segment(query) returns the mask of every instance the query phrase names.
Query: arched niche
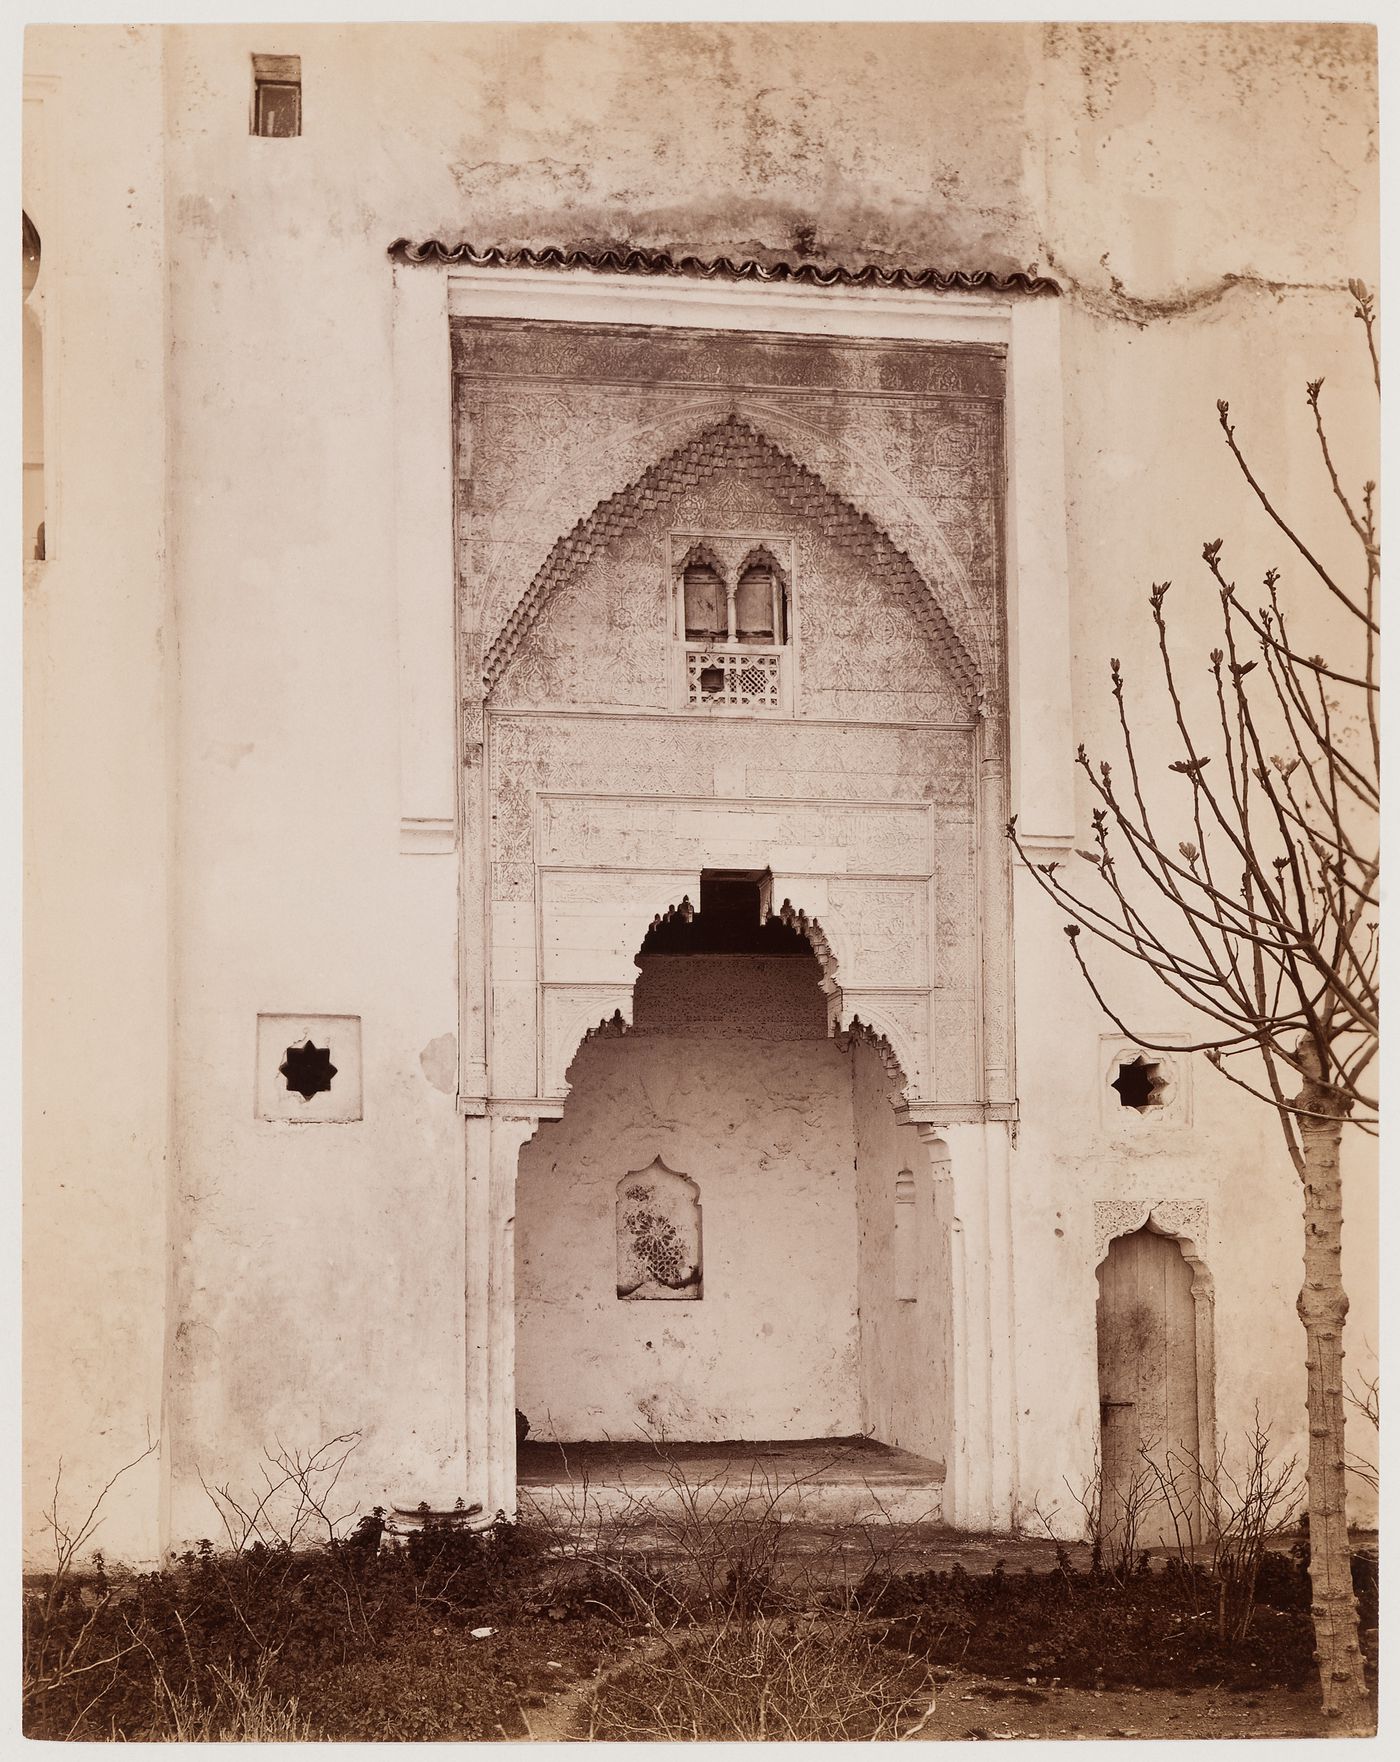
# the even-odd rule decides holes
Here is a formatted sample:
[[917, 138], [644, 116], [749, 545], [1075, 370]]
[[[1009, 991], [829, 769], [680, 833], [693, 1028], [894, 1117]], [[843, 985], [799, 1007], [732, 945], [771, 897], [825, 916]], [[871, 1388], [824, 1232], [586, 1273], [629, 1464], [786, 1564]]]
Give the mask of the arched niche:
[[658, 1155], [648, 1167], [626, 1173], [617, 1184], [615, 1219], [617, 1267], [617, 1296], [620, 1301], [698, 1301], [703, 1297], [702, 1210], [698, 1185], [682, 1172], [670, 1169]]
[[[941, 1358], [952, 1281], [941, 1273], [946, 1197], [924, 1179], [915, 1128], [900, 1119], [901, 1066], [886, 1038], [861, 1017], [841, 1029], [838, 963], [819, 917], [787, 892], [775, 897], [759, 876], [703, 871], [698, 897], [684, 892], [651, 914], [628, 1007], [602, 1016], [596, 993], [556, 1116], [522, 1144], [513, 1192], [517, 1400], [540, 1438], [584, 1440], [642, 1431], [683, 1439], [838, 1435], [834, 1428], [896, 1427], [909, 1448], [945, 1448], [948, 1368]], [[752, 983], [735, 986], [736, 1010], [697, 1008], [697, 986], [721, 987], [748, 966], [759, 970]], [[871, 1331], [869, 1293], [897, 1285], [903, 1302], [880, 1300], [882, 1330]], [[675, 1009], [659, 1010], [647, 984], [676, 979]], [[735, 882], [732, 917], [717, 912], [715, 882]], [[804, 1016], [780, 1014], [799, 989], [807, 993]], [[649, 1301], [679, 1306], [649, 1313]]]

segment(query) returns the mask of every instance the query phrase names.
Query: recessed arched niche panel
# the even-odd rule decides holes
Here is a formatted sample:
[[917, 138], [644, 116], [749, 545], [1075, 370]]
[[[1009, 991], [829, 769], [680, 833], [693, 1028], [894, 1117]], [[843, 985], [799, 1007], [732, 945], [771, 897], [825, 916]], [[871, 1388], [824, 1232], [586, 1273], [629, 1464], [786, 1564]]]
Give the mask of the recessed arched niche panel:
[[[703, 709], [708, 706], [890, 722], [971, 722], [985, 688], [984, 667], [949, 616], [950, 596], [944, 584], [927, 580], [870, 513], [833, 491], [817, 472], [734, 416], [702, 428], [557, 536], [483, 656], [483, 684], [493, 708], [588, 706]], [[743, 687], [686, 689], [688, 657], [724, 673], [730, 662], [756, 673]], [[756, 676], [771, 673], [771, 690], [759, 690]], [[679, 603], [668, 607], [668, 576]]]
[[[463, 690], [486, 738], [479, 813], [485, 850], [483, 947], [462, 987], [479, 1038], [482, 1093], [563, 1105], [579, 1040], [602, 1020], [632, 1022], [637, 947], [654, 913], [694, 892], [702, 872], [772, 872], [774, 896], [819, 919], [840, 975], [823, 968], [829, 1035], [868, 1026], [899, 1066], [898, 1105], [980, 1120], [1013, 1114], [1007, 948], [1000, 509], [1003, 363], [999, 349], [630, 333], [474, 319], [454, 324], [455, 394], [470, 472], [471, 541], [463, 557]], [[522, 455], [547, 456], [549, 471], [520, 476]], [[801, 421], [777, 391], [802, 391]], [[692, 991], [708, 977], [687, 968]]]
[[703, 1294], [700, 1188], [684, 1174], [670, 1169], [658, 1157], [647, 1168], [629, 1172], [618, 1182], [616, 1205], [617, 1298], [622, 1301], [670, 1301], [699, 1300]]

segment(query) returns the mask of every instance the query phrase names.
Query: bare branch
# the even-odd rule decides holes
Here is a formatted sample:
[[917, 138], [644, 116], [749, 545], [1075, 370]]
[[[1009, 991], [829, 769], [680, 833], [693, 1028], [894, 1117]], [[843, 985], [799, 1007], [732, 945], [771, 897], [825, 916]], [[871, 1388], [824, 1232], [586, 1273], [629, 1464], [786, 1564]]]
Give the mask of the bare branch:
[[1309, 564], [1329, 591], [1361, 622], [1374, 630], [1379, 629], [1362, 608], [1345, 593], [1298, 535], [1280, 515], [1250, 469], [1241, 450], [1235, 440], [1235, 431], [1229, 420], [1229, 405], [1224, 399], [1217, 402], [1220, 424], [1228, 445], [1243, 474], [1264, 510]]

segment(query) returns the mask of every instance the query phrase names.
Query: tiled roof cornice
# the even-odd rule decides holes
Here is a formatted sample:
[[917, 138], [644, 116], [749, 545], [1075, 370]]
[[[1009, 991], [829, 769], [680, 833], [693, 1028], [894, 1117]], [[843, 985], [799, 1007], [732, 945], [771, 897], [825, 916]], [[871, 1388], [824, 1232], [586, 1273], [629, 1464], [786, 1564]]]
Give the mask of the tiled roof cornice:
[[392, 259], [407, 263], [435, 263], [483, 268], [588, 270], [599, 273], [692, 277], [701, 279], [790, 283], [827, 288], [837, 287], [1056, 295], [1061, 291], [1055, 280], [1029, 272], [895, 267], [867, 264], [857, 268], [780, 260], [767, 264], [751, 258], [680, 256], [657, 250], [609, 248], [595, 251], [557, 247], [476, 247], [466, 241], [451, 246], [436, 238], [417, 243], [400, 237], [387, 248]]

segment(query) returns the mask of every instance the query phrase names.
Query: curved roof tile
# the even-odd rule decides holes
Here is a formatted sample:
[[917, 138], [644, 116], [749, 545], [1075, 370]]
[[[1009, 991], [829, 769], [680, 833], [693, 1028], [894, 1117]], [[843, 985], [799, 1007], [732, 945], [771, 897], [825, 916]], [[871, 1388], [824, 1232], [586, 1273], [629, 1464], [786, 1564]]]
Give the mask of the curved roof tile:
[[664, 250], [610, 247], [597, 250], [558, 247], [476, 247], [467, 241], [449, 245], [436, 238], [418, 242], [399, 237], [387, 249], [392, 259], [408, 263], [462, 264], [472, 267], [583, 269], [601, 273], [696, 277], [711, 280], [749, 280], [767, 283], [792, 283], [822, 287], [851, 287], [939, 291], [985, 291], [994, 293], [1059, 294], [1060, 285], [1051, 278], [1021, 270], [1009, 271], [892, 267], [870, 264], [855, 267], [779, 260], [767, 264], [754, 258], [675, 256]]

